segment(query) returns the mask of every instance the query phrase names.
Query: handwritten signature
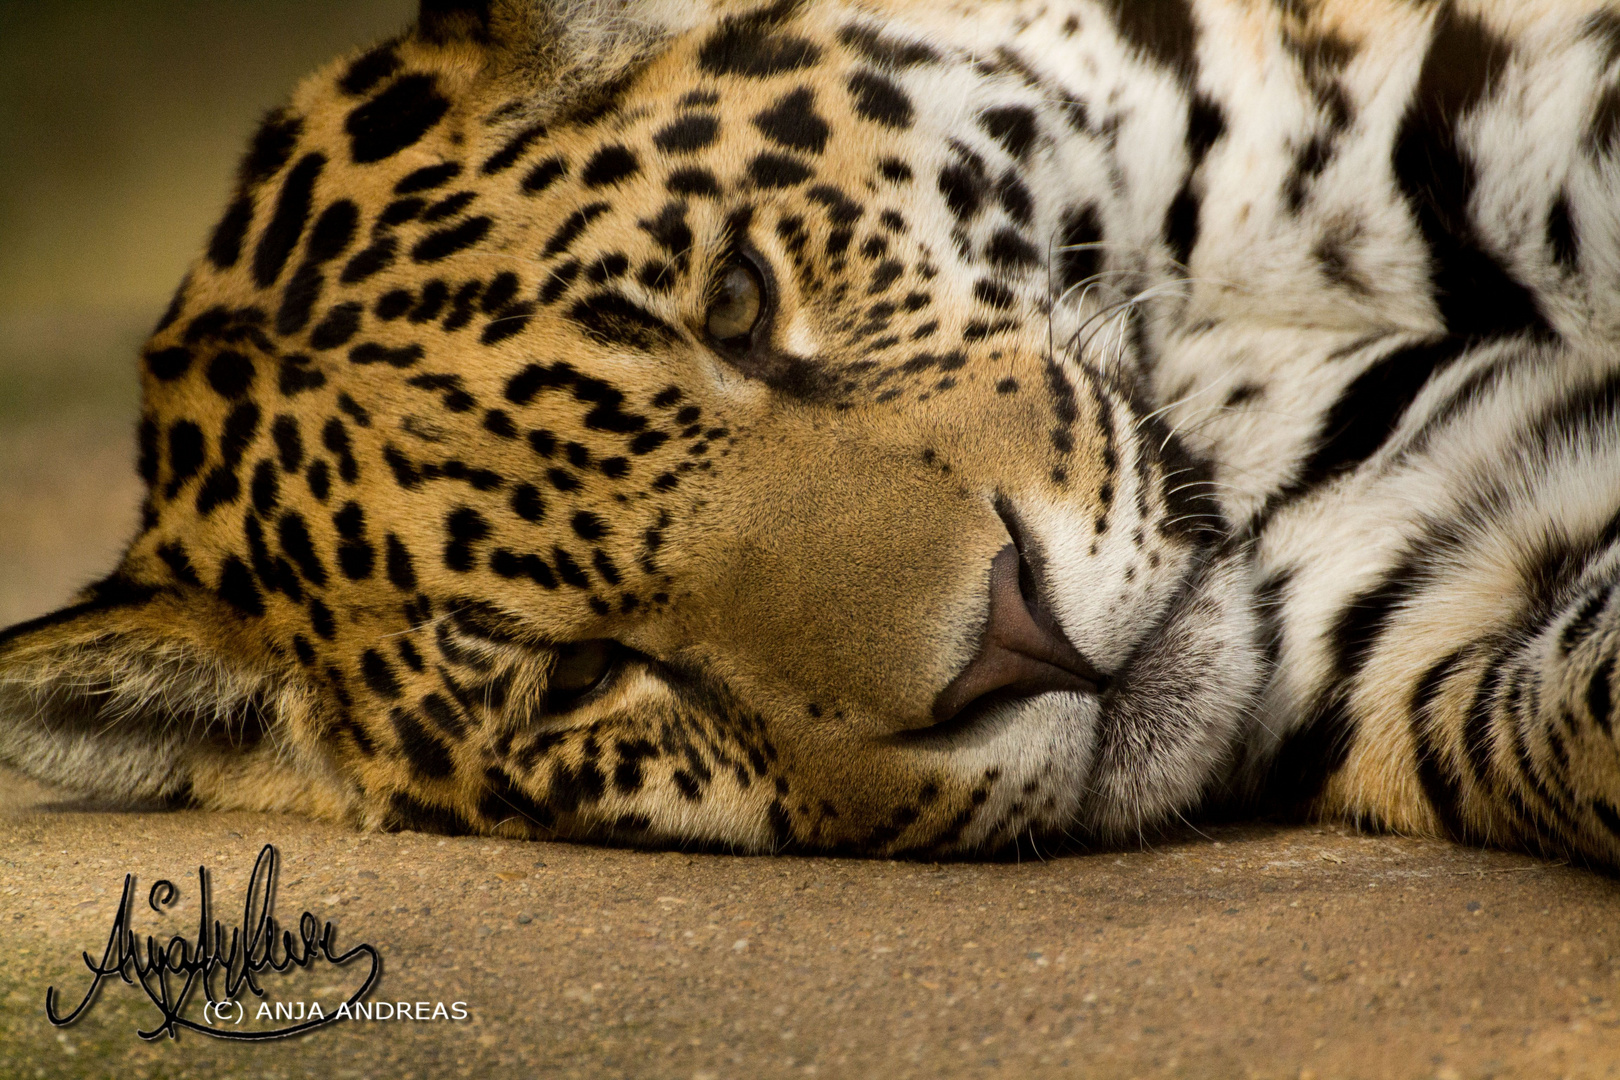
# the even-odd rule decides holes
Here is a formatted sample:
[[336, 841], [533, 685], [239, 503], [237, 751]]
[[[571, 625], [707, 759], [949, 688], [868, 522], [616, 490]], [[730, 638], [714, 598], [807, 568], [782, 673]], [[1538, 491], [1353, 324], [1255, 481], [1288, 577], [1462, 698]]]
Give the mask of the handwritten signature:
[[[259, 854], [250, 877], [240, 926], [230, 929], [227, 949], [226, 927], [211, 917], [211, 893], [207, 868], [198, 866], [201, 907], [196, 937], [190, 941], [177, 933], [164, 944], [149, 934], [141, 946], [131, 923], [136, 877], [128, 873], [102, 958], [97, 962], [87, 951], [81, 955], [94, 978], [77, 1006], [63, 1016], [58, 1011], [59, 998], [55, 986], [46, 989], [46, 1017], [57, 1027], [72, 1024], [91, 1008], [102, 982], [117, 974], [127, 985], [138, 985], [163, 1016], [159, 1026], [136, 1032], [141, 1039], [175, 1038], [182, 1027], [215, 1038], [247, 1041], [286, 1038], [348, 1017], [373, 988], [380, 974], [381, 957], [375, 947], [364, 942], [338, 954], [335, 945], [335, 927], [306, 911], [300, 916], [297, 935], [279, 924], [272, 913], [279, 857], [273, 845], [266, 844]], [[340, 966], [363, 956], [370, 961], [364, 984], [339, 1009], [284, 1028], [242, 1031], [217, 1027], [211, 1021], [244, 1014], [237, 1000], [245, 988], [263, 999], [266, 995], [257, 978], [263, 972], [285, 973], [294, 967], [306, 969], [318, 961]], [[158, 880], [149, 890], [148, 905], [160, 914], [179, 899], [179, 889], [169, 880]], [[199, 985], [204, 995], [203, 1024], [182, 1015]]]

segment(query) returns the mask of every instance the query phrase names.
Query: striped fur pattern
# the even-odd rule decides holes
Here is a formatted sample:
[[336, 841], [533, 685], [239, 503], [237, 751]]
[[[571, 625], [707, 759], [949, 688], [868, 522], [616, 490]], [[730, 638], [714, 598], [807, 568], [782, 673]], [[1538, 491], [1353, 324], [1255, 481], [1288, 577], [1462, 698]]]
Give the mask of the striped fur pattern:
[[146, 517], [121, 566], [65, 610], [0, 637], [0, 757], [37, 775], [112, 797], [293, 810], [378, 827], [777, 850], [958, 855], [1070, 839], [1120, 841], [1210, 807], [1268, 807], [1613, 863], [1620, 861], [1620, 753], [1612, 728], [1620, 595], [1620, 10], [1592, 0], [872, 0], [868, 3], [500, 0], [425, 4], [416, 28], [312, 76], [254, 139], [233, 201], [143, 355]]

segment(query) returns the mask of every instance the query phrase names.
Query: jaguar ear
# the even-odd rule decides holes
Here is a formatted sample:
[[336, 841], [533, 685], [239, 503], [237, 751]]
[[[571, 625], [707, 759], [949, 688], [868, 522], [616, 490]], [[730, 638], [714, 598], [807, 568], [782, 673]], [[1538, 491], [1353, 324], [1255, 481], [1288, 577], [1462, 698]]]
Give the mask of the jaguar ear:
[[129, 584], [116, 576], [88, 590], [75, 605], [0, 633], [0, 760], [36, 778], [102, 802], [131, 806], [171, 805], [292, 810], [323, 817], [349, 818], [350, 797], [319, 756], [296, 745], [295, 732], [312, 730], [317, 699], [234, 618], [211, 610], [207, 598]]
[[436, 44], [443, 44], [455, 41], [472, 41], [485, 43], [490, 40], [492, 25], [492, 0], [477, 2], [459, 2], [455, 0], [421, 0], [418, 18], [419, 33], [425, 39]]
[[492, 68], [502, 76], [517, 75], [533, 87], [534, 104], [542, 109], [594, 88], [613, 84], [647, 59], [666, 38], [703, 22], [712, 4], [704, 0], [426, 0], [420, 0], [416, 35], [434, 45], [472, 44], [484, 48], [495, 61]]

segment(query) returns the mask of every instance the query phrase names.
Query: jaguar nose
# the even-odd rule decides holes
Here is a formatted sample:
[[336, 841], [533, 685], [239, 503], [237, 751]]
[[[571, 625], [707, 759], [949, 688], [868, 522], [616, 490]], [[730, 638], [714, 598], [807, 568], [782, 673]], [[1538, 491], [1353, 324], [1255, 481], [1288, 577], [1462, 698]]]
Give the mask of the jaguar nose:
[[1064, 637], [1055, 620], [1043, 610], [1038, 596], [1026, 594], [1023, 584], [1033, 580], [1018, 548], [1011, 542], [997, 554], [991, 564], [988, 620], [975, 657], [938, 695], [932, 709], [935, 725], [955, 719], [978, 703], [1059, 691], [1096, 694], [1103, 690], [1106, 680]]

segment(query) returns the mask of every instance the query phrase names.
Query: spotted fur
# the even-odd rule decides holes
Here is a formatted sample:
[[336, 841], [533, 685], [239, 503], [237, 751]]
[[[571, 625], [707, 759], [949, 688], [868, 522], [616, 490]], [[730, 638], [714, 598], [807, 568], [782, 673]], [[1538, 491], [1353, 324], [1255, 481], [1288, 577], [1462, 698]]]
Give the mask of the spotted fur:
[[[976, 0], [964, 4], [494, 0], [426, 4], [415, 28], [311, 76], [254, 136], [233, 199], [142, 355], [144, 521], [118, 569], [65, 609], [0, 637], [0, 757], [38, 776], [109, 797], [295, 810], [375, 827], [786, 850], [959, 854], [1069, 838], [1120, 840], [1213, 805], [1269, 806], [1614, 862], [1620, 853], [1620, 754], [1612, 728], [1620, 618], [1620, 11], [1597, 3], [1488, 0]], [[992, 694], [964, 712], [941, 704], [999, 634], [997, 559], [1012, 551], [1034, 634], [1072, 654], [1070, 688]], [[741, 344], [705, 332], [721, 275], [742, 260], [765, 285], [759, 329]], [[592, 655], [600, 676], [560, 691]]]

